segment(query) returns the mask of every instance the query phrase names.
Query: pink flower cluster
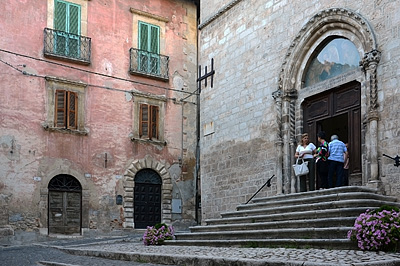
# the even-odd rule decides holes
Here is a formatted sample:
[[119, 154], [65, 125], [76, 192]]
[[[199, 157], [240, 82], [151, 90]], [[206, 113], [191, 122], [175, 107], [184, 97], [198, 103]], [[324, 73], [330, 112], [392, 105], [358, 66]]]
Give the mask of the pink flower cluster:
[[376, 251], [380, 250], [387, 251], [394, 251], [397, 249], [397, 245], [400, 238], [400, 212], [394, 210], [388, 211], [390, 210], [373, 211], [367, 210], [366, 212], [361, 214], [356, 220], [353, 229], [349, 231], [347, 236], [349, 239], [356, 240], [360, 249], [363, 250], [372, 250]]
[[144, 245], [158, 245], [162, 244], [165, 240], [169, 240], [174, 239], [174, 228], [171, 226], [167, 226], [164, 224], [159, 224], [155, 226], [148, 226], [143, 236], [143, 241]]

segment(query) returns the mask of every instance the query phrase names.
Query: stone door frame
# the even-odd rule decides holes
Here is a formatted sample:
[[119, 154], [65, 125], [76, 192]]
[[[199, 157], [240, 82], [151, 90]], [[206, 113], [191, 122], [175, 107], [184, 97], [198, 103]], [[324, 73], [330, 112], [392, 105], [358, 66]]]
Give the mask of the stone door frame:
[[134, 194], [135, 181], [134, 181], [136, 173], [143, 169], [151, 169], [158, 173], [161, 178], [162, 182], [161, 193], [161, 223], [171, 224], [172, 218], [172, 191], [173, 187], [170, 174], [167, 170], [166, 166], [162, 163], [156, 160], [150, 156], [146, 156], [145, 158], [141, 159], [137, 159], [132, 162], [127, 168], [124, 174], [123, 182], [124, 192], [124, 198], [123, 203], [125, 222], [124, 220], [123, 227], [126, 228], [135, 228], [134, 223]]
[[[361, 83], [362, 119], [362, 148], [364, 156], [362, 165], [363, 183], [376, 187], [379, 185], [378, 174], [378, 132], [377, 124], [379, 119], [377, 99], [377, 66], [380, 60], [381, 53], [377, 50], [377, 45], [373, 31], [367, 20], [354, 11], [344, 8], [331, 8], [320, 12], [315, 15], [307, 22], [294, 39], [287, 52], [280, 71], [278, 89], [273, 94], [276, 105], [278, 127], [277, 142], [278, 159], [276, 172], [278, 193], [296, 193], [296, 180], [291, 167], [297, 142], [302, 132], [303, 115], [301, 105], [305, 98], [321, 93], [332, 88], [355, 80]], [[356, 46], [362, 59], [359, 68], [313, 86], [304, 88], [303, 83], [304, 71], [307, 70], [308, 63], [317, 49], [323, 45], [326, 40], [340, 37], [348, 39]]]

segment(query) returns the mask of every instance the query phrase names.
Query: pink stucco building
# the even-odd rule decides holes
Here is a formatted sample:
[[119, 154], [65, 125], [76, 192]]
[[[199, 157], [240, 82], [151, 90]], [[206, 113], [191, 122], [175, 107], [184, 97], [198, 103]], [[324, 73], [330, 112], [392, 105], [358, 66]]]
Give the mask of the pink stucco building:
[[0, 195], [1, 215], [0, 226], [26, 230], [37, 230], [42, 233], [81, 234], [90, 229], [110, 230], [124, 228], [142, 228], [160, 222], [183, 227], [195, 223], [196, 169], [196, 101], [197, 53], [197, 8], [193, 1], [175, 0], [104, 0], [100, 1], [80, 0], [2, 0], [0, 4], [2, 11], [0, 17], [0, 164]]

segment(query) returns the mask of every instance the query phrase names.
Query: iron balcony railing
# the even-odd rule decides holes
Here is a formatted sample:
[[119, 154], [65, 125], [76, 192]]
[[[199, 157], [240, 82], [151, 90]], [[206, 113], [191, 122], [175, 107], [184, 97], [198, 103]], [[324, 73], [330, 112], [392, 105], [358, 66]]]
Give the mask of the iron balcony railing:
[[136, 74], [153, 77], [165, 80], [169, 79], [168, 75], [169, 69], [169, 57], [162, 55], [149, 52], [148, 51], [131, 48], [130, 51], [130, 67], [129, 72], [132, 74]]
[[44, 28], [44, 55], [51, 57], [61, 58], [78, 62], [85, 64], [90, 64], [91, 54], [91, 38], [87, 37], [47, 28]]

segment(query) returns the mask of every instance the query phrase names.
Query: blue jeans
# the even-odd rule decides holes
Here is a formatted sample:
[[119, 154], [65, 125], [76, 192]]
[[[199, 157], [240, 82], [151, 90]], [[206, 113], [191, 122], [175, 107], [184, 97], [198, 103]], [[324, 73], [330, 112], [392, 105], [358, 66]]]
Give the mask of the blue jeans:
[[329, 188], [332, 188], [333, 186], [333, 177], [336, 172], [336, 186], [334, 187], [338, 187], [343, 186], [343, 176], [344, 164], [345, 163], [336, 161], [330, 160], [328, 160], [329, 162], [328, 184]]

